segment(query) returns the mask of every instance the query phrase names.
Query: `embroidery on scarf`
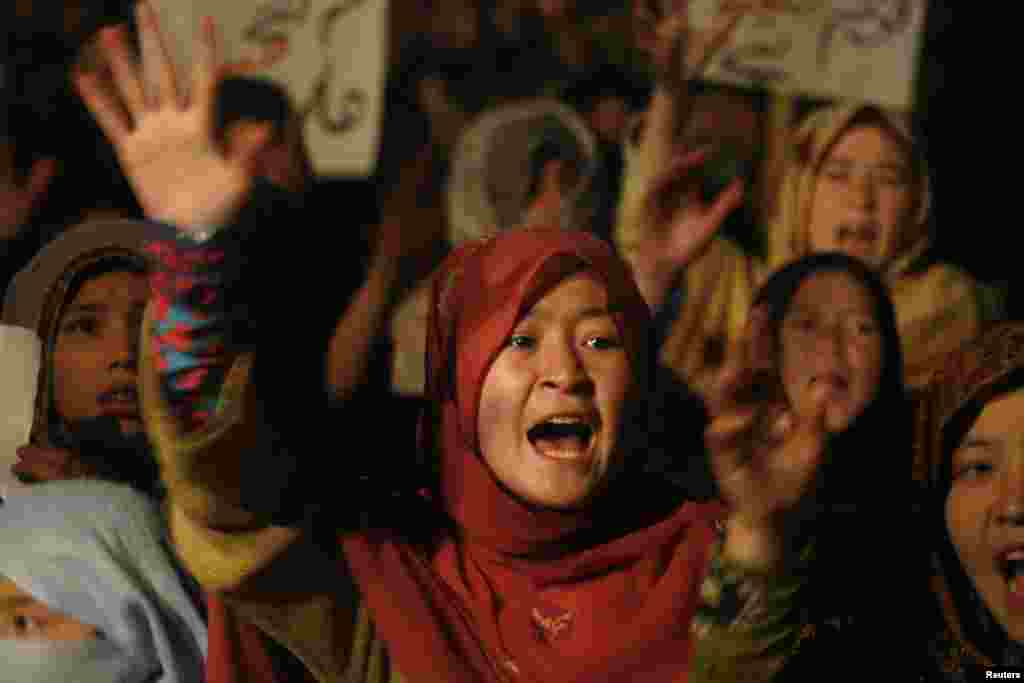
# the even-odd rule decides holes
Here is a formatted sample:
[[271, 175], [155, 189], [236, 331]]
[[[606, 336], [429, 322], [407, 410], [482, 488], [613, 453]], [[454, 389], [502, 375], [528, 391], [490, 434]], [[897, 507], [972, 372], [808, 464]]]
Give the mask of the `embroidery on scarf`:
[[537, 634], [538, 640], [549, 642], [567, 637], [571, 634], [575, 614], [572, 610], [544, 606], [533, 608], [531, 615]]

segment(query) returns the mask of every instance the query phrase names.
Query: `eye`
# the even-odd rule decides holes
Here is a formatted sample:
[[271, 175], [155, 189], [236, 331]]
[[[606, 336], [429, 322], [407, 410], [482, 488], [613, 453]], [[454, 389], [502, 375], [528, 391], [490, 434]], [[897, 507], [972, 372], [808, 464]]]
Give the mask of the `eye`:
[[907, 185], [908, 182], [906, 173], [895, 170], [882, 170], [877, 176], [878, 183], [884, 186], [895, 187], [901, 187]]
[[789, 318], [787, 326], [796, 331], [802, 333], [813, 332], [816, 328], [816, 321], [813, 317], [800, 315]]
[[74, 318], [64, 323], [61, 328], [61, 332], [68, 335], [82, 335], [93, 336], [97, 334], [99, 329], [99, 322], [96, 318], [90, 317]]
[[522, 349], [532, 349], [536, 344], [536, 340], [528, 335], [516, 334], [509, 337], [506, 345], [511, 348]]
[[820, 175], [821, 175], [831, 180], [839, 181], [847, 179], [849, 175], [849, 170], [844, 166], [832, 164], [827, 164], [821, 168]]
[[961, 465], [957, 468], [953, 476], [954, 481], [967, 481], [983, 479], [991, 475], [995, 472], [995, 466], [991, 461], [981, 459], [969, 462]]
[[42, 630], [43, 625], [41, 621], [31, 617], [22, 614], [14, 615], [13, 622], [14, 632], [17, 637], [31, 637], [39, 634]]
[[879, 332], [879, 328], [876, 322], [871, 319], [859, 319], [852, 321], [851, 325], [852, 329], [860, 336], [873, 336]]
[[621, 347], [621, 342], [613, 336], [594, 336], [587, 338], [584, 344], [589, 348], [596, 350], [607, 350], [619, 348]]

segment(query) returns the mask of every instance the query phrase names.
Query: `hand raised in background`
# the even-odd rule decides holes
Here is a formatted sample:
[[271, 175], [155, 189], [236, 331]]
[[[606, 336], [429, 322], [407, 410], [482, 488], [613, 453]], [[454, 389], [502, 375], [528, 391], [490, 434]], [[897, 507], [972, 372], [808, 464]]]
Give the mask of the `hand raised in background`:
[[751, 314], [745, 337], [730, 358], [708, 403], [712, 418], [704, 435], [721, 494], [730, 511], [726, 551], [735, 560], [760, 569], [775, 568], [786, 561], [785, 552], [795, 513], [812, 493], [824, 452], [827, 435], [825, 419], [827, 388], [823, 386], [809, 413], [800, 417], [791, 409], [779, 376], [774, 345], [765, 311], [756, 308]]
[[[224, 225], [230, 222], [246, 199], [253, 182], [255, 159], [260, 149], [269, 139], [270, 129], [226, 153], [218, 139], [214, 114], [215, 96], [220, 82], [226, 74], [253, 71], [261, 65], [257, 59], [238, 65], [226, 65], [221, 62], [216, 31], [210, 18], [204, 19], [197, 41], [190, 83], [180, 83], [167, 49], [167, 42], [153, 9], [144, 1], [136, 5], [142, 62], [133, 59], [125, 26], [103, 29], [99, 46], [109, 62], [116, 94], [103, 87], [95, 73], [79, 72], [74, 81], [83, 100], [114, 147], [123, 170], [147, 216], [186, 231]], [[268, 55], [266, 65], [281, 57], [280, 50]]]
[[[13, 239], [23, 230], [33, 212], [45, 196], [58, 167], [57, 161], [52, 158], [41, 158], [33, 163], [27, 178], [21, 183], [14, 178], [13, 158], [7, 170], [5, 162], [0, 158], [0, 224], [0, 241]], [[0, 147], [0, 155], [5, 151]]]
[[701, 197], [701, 167], [707, 156], [707, 151], [697, 150], [678, 159], [662, 173], [655, 177], [646, 191], [640, 217], [647, 225], [634, 253], [630, 256], [635, 276], [648, 304], [653, 308], [658, 307], [677, 273], [699, 257], [724, 223], [729, 214], [740, 206], [743, 200], [743, 181], [737, 178], [711, 202], [705, 202]]
[[726, 0], [719, 3], [718, 12], [708, 28], [700, 32], [692, 30], [689, 14], [689, 0], [634, 0], [633, 6], [638, 45], [649, 54], [659, 80], [664, 83], [685, 83], [688, 79], [698, 77], [717, 52], [727, 43], [741, 20], [747, 15], [774, 14], [786, 9], [785, 0]]

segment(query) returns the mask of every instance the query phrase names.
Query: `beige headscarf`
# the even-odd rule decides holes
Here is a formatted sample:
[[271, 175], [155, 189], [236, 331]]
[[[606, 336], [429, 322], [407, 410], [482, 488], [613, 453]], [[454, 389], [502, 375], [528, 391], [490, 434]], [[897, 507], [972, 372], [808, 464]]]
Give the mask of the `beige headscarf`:
[[34, 330], [42, 342], [44, 351], [44, 365], [40, 373], [32, 435], [33, 442], [48, 444], [52, 401], [52, 355], [61, 314], [82, 273], [109, 260], [117, 260], [135, 263], [141, 268], [150, 268], [152, 259], [144, 249], [153, 240], [174, 239], [174, 231], [169, 227], [133, 220], [88, 221], [70, 228], [44, 247], [13, 279], [4, 298], [0, 323]]
[[931, 191], [927, 164], [918, 151], [909, 122], [905, 116], [870, 105], [856, 104], [842, 104], [818, 109], [807, 117], [795, 131], [791, 139], [790, 156], [778, 199], [777, 210], [768, 235], [767, 264], [770, 272], [810, 253], [809, 234], [810, 214], [817, 173], [826, 156], [843, 134], [856, 125], [882, 126], [897, 138], [905, 150], [912, 156], [910, 160], [918, 185], [917, 210], [912, 223], [904, 226], [899, 235], [894, 236], [899, 242], [893, 259], [887, 264], [884, 275], [888, 280], [902, 275], [931, 248], [932, 240], [927, 224], [931, 209]]

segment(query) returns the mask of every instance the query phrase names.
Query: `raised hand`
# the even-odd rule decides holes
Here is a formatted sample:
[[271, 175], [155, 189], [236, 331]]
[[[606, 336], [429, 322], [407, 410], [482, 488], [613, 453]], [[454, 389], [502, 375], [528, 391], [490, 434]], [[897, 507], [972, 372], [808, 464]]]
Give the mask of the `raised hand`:
[[697, 259], [722, 225], [729, 214], [743, 203], [743, 182], [736, 179], [709, 204], [700, 197], [700, 168], [707, 155], [705, 150], [687, 153], [653, 180], [647, 191], [641, 212], [647, 227], [631, 258], [635, 276], [648, 304], [655, 308], [659, 305], [667, 289], [679, 271]]
[[700, 74], [718, 51], [727, 43], [741, 19], [746, 15], [777, 13], [785, 8], [784, 0], [725, 0], [719, 4], [719, 10], [708, 28], [700, 32], [692, 31], [689, 16], [689, 0], [634, 0], [634, 18], [637, 26], [639, 46], [649, 53], [661, 82], [683, 82]]
[[103, 29], [100, 46], [110, 64], [117, 96], [103, 88], [96, 73], [79, 72], [74, 79], [79, 93], [114, 147], [123, 170], [147, 216], [186, 231], [224, 225], [230, 221], [245, 200], [253, 182], [253, 165], [258, 151], [267, 140], [255, 139], [226, 155], [218, 141], [213, 117], [216, 90], [227, 68], [219, 59], [216, 31], [211, 20], [205, 18], [197, 41], [191, 83], [180, 84], [154, 11], [145, 1], [136, 5], [141, 51], [141, 64], [133, 60], [124, 26]]
[[34, 161], [27, 179], [21, 184], [14, 179], [13, 158], [10, 167], [10, 173], [0, 167], [0, 241], [12, 239], [18, 235], [25, 226], [35, 208], [45, 196], [50, 183], [56, 172], [58, 165], [54, 158], [44, 158]]
[[814, 398], [812, 410], [801, 418], [790, 408], [778, 375], [774, 345], [763, 310], [757, 309], [751, 315], [746, 338], [724, 370], [710, 404], [712, 419], [705, 436], [719, 488], [730, 512], [726, 551], [733, 559], [753, 567], [769, 569], [786, 562], [787, 540], [797, 513], [813, 489], [826, 444], [825, 403], [827, 388]]
[[11, 472], [22, 481], [29, 483], [41, 483], [51, 481], [93, 477], [96, 473], [70, 452], [62, 449], [49, 448], [33, 445], [27, 445], [18, 449], [17, 454], [19, 461], [11, 468]]

